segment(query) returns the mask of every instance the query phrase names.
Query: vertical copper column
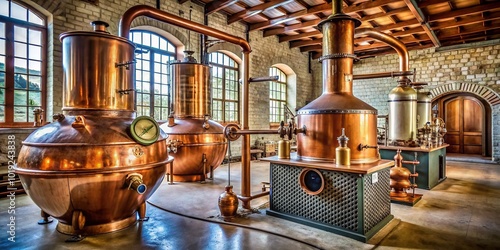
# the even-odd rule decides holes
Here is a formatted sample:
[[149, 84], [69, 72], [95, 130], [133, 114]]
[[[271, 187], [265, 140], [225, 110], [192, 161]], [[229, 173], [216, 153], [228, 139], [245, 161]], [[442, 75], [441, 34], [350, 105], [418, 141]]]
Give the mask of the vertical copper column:
[[340, 14], [326, 20], [319, 24], [323, 33], [323, 43], [322, 47], [323, 51], [323, 57], [321, 58], [323, 74], [323, 93], [352, 93], [352, 83], [353, 65], [354, 51], [353, 46], [355, 21], [348, 16]]
[[[250, 150], [250, 134], [245, 134], [242, 139], [241, 164], [241, 196], [246, 197], [251, 197], [250, 172], [250, 163], [251, 159]], [[249, 86], [248, 82], [249, 76], [249, 51], [244, 51], [242, 55], [242, 64], [247, 66], [241, 68], [241, 76], [243, 80], [242, 97], [242, 118], [241, 116], [242, 127], [245, 131], [249, 129]], [[242, 207], [246, 209], [250, 209], [250, 200], [242, 200]]]

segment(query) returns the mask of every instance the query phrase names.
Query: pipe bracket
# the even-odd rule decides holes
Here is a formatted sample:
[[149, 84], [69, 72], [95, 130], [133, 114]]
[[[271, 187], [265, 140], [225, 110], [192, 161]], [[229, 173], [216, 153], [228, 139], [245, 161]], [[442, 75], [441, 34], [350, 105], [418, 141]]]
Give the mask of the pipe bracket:
[[355, 54], [343, 53], [336, 53], [332, 54], [326, 55], [320, 57], [318, 60], [320, 62], [324, 61], [322, 60], [330, 59], [347, 58], [349, 58], [358, 59], [356, 55]]

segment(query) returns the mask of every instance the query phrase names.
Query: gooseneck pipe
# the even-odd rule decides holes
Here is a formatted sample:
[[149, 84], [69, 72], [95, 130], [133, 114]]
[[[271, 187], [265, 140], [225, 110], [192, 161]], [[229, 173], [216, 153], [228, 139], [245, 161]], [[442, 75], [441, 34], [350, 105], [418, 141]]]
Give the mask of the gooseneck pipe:
[[156, 9], [153, 7], [145, 5], [138, 5], [133, 7], [132, 7], [125, 12], [120, 20], [119, 27], [119, 36], [123, 37], [128, 39], [132, 21], [139, 16], [145, 16], [167, 23], [173, 24], [180, 27], [203, 34], [238, 45], [243, 49], [243, 52], [251, 52], [251, 48], [248, 42], [240, 37], [234, 36], [210, 27], [185, 19], [163, 11]]
[[[242, 50], [241, 76], [242, 80], [242, 99], [241, 122], [243, 129], [246, 130], [249, 128], [249, 116], [248, 112], [249, 102], [249, 86], [248, 82], [249, 76], [249, 54], [251, 50], [250, 44], [246, 40], [236, 36], [231, 35], [221, 31], [171, 14], [146, 5], [139, 5], [130, 8], [125, 12], [120, 20], [119, 27], [119, 36], [123, 37], [128, 39], [132, 21], [139, 16], [145, 16], [167, 23], [171, 24], [193, 31], [235, 44], [240, 46]], [[250, 188], [250, 135], [243, 135], [242, 146], [241, 196], [246, 197], [251, 197]], [[243, 201], [242, 208], [250, 209], [250, 201]]]
[[[355, 30], [355, 37], [363, 36], [365, 35], [385, 43], [395, 49], [399, 57], [399, 71], [404, 72], [409, 72], [409, 56], [408, 51], [405, 45], [400, 41], [396, 38], [392, 36], [371, 28], [361, 28]], [[403, 74], [400, 80], [406, 80], [407, 78], [405, 74]]]

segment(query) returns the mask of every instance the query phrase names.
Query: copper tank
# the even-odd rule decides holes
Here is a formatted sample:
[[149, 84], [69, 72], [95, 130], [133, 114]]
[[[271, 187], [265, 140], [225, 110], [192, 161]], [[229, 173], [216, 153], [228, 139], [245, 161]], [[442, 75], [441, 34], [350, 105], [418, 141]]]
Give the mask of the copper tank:
[[354, 51], [353, 44], [355, 27], [360, 25], [360, 21], [341, 12], [342, 1], [332, 1], [333, 14], [318, 25], [323, 34], [323, 55], [320, 59], [322, 64], [323, 80], [323, 92], [321, 96], [302, 108], [297, 113], [299, 127], [306, 126], [306, 133], [297, 135], [297, 154], [299, 158], [307, 160], [334, 161], [335, 157], [335, 150], [333, 146], [336, 141], [337, 136], [342, 133], [342, 128], [345, 128], [346, 136], [350, 138], [351, 158], [351, 164], [374, 162], [378, 160], [377, 143], [377, 110], [354, 96], [352, 92]]
[[139, 214], [139, 218], [145, 218], [145, 202], [155, 191], [163, 180], [167, 164], [173, 160], [167, 153], [166, 134], [161, 134], [158, 140], [147, 146], [136, 143], [127, 132], [135, 117], [133, 88], [134, 84], [134, 44], [126, 39], [114, 36], [105, 32], [106, 23], [96, 22], [94, 32], [75, 31], [63, 33], [60, 37], [63, 47], [64, 84], [63, 89], [63, 114], [55, 115], [53, 122], [34, 131], [23, 143], [18, 159], [16, 170], [28, 195], [42, 209], [43, 213], [58, 219], [57, 230], [62, 233], [77, 235], [89, 235], [119, 230], [135, 223]]
[[173, 181], [204, 181], [208, 172], [212, 173], [223, 161], [227, 148], [226, 138], [223, 133], [223, 127], [218, 123], [210, 119], [209, 112], [211, 103], [210, 94], [210, 67], [199, 63], [191, 56], [192, 51], [186, 51], [187, 55], [182, 62], [175, 62], [170, 64], [171, 80], [173, 87], [173, 114], [168, 123], [161, 124], [161, 129], [170, 136], [167, 143], [171, 153], [175, 158], [173, 169]]

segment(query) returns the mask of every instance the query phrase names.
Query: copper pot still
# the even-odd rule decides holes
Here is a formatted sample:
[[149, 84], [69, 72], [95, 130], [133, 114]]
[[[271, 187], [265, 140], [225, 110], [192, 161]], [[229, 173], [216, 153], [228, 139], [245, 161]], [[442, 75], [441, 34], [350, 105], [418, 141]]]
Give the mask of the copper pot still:
[[390, 169], [390, 180], [391, 194], [390, 192], [391, 197], [406, 197], [407, 195], [406, 190], [411, 188], [412, 184], [409, 177], [413, 176], [411, 172], [407, 168], [403, 167], [403, 158], [401, 154], [401, 150], [399, 148], [396, 155], [394, 157], [395, 166]]
[[341, 8], [342, 1], [332, 1], [333, 14], [318, 25], [323, 34], [323, 55], [320, 59], [322, 64], [323, 86], [323, 91], [322, 95], [305, 106], [297, 112], [298, 120], [298, 127], [306, 127], [306, 133], [297, 135], [297, 154], [300, 159], [322, 161], [334, 161], [336, 154], [335, 150], [331, 146], [342, 132], [342, 128], [345, 128], [346, 134], [350, 141], [352, 164], [369, 163], [378, 161], [377, 142], [377, 110], [354, 96], [352, 92], [353, 76], [353, 61], [355, 57], [353, 45], [355, 27], [360, 25], [360, 21], [342, 13]]
[[34, 131], [23, 143], [15, 169], [28, 195], [42, 210], [42, 215], [50, 215], [58, 220], [57, 230], [62, 233], [74, 235], [90, 235], [115, 231], [132, 225], [139, 219], [145, 219], [145, 202], [155, 191], [163, 180], [167, 164], [173, 160], [168, 154], [165, 134], [161, 134], [158, 140], [147, 146], [135, 142], [127, 132], [135, 117], [133, 93], [134, 65], [134, 44], [126, 39], [114, 36], [105, 32], [106, 23], [94, 21], [94, 32], [75, 31], [62, 33], [64, 78], [63, 93], [63, 114], [54, 115], [53, 122]]
[[169, 137], [167, 142], [171, 155], [175, 157], [172, 176], [174, 181], [188, 182], [191, 181], [205, 181], [208, 173], [212, 173], [223, 161], [227, 148], [227, 144], [222, 125], [210, 119], [209, 113], [211, 104], [210, 93], [210, 67], [206, 65], [198, 63], [192, 55], [194, 51], [185, 51], [186, 55], [183, 61], [174, 62], [170, 64], [171, 82], [173, 86], [173, 112], [168, 122], [161, 125], [161, 128]]

